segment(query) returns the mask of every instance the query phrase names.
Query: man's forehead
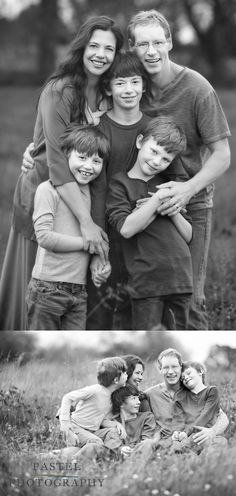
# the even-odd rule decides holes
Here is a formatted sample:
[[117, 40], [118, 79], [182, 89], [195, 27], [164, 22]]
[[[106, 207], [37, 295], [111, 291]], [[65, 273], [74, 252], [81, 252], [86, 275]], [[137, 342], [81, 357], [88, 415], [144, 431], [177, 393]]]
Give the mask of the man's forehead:
[[167, 355], [161, 358], [161, 364], [162, 369], [164, 366], [173, 365], [180, 366], [180, 365], [179, 361], [177, 357], [173, 355]]
[[165, 38], [165, 33], [163, 27], [156, 21], [154, 22], [150, 22], [146, 24], [139, 24], [135, 26], [133, 33], [136, 40], [146, 38], [150, 38], [155, 37], [155, 39], [160, 36]]

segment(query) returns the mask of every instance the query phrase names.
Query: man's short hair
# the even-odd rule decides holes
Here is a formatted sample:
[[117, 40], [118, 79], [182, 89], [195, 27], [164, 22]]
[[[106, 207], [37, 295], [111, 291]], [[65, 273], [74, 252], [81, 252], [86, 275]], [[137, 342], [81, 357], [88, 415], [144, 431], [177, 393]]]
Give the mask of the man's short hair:
[[187, 369], [191, 367], [194, 368], [197, 372], [202, 374], [202, 380], [203, 384], [205, 384], [206, 374], [206, 370], [205, 366], [201, 363], [196, 361], [186, 361], [182, 363], [182, 372]]
[[121, 409], [121, 407], [127, 398], [131, 396], [139, 396], [140, 392], [139, 391], [135, 386], [129, 384], [116, 390], [111, 394], [112, 408], [113, 415], [114, 414], [119, 414]]
[[165, 35], [167, 39], [171, 39], [171, 32], [169, 24], [165, 17], [157, 10], [152, 9], [147, 11], [141, 11], [136, 14], [132, 16], [127, 29], [128, 38], [133, 46], [135, 41], [134, 38], [134, 30], [136, 26], [141, 25], [143, 26], [151, 24], [155, 24], [160, 26], [163, 28]]
[[126, 364], [127, 368], [127, 377], [128, 375], [127, 381], [131, 377], [134, 371], [137, 364], [140, 364], [142, 367], [144, 372], [145, 368], [145, 367], [144, 363], [141, 358], [135, 355], [124, 355], [122, 357]]
[[91, 124], [84, 125], [78, 124], [73, 123], [68, 126], [65, 132], [60, 139], [60, 144], [61, 148], [67, 156], [72, 150], [76, 150], [80, 153], [84, 153], [88, 156], [97, 155], [104, 160], [107, 161], [109, 157], [110, 151], [110, 145], [108, 140], [104, 134], [95, 126]]
[[176, 155], [180, 154], [184, 152], [186, 148], [186, 138], [185, 134], [181, 128], [176, 124], [171, 116], [165, 115], [162, 114], [150, 120], [145, 127], [142, 132], [143, 137], [143, 141], [145, 141], [152, 137], [158, 145], [164, 147], [167, 153], [173, 153]]
[[162, 359], [167, 356], [173, 356], [177, 358], [181, 367], [183, 363], [181, 355], [176, 349], [172, 348], [168, 348], [168, 349], [163, 350], [159, 355], [157, 359], [157, 361], [159, 365], [160, 368], [162, 368]]
[[125, 361], [120, 357], [108, 357], [103, 359], [98, 363], [97, 372], [97, 382], [105, 387], [109, 387], [113, 382], [115, 378], [119, 379], [122, 373], [126, 372], [127, 368]]

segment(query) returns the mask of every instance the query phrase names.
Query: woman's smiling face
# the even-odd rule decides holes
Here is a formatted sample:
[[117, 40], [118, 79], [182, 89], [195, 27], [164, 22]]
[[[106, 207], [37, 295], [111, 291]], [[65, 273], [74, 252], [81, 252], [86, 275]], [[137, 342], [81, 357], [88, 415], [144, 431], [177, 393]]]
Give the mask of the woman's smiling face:
[[134, 370], [132, 374], [129, 378], [128, 382], [130, 382], [128, 383], [137, 387], [139, 387], [140, 384], [143, 378], [144, 369], [143, 368], [142, 364], [137, 363]]
[[99, 29], [94, 30], [88, 43], [84, 50], [83, 59], [84, 68], [87, 75], [91, 74], [97, 76], [102, 75], [111, 65], [114, 59], [116, 51], [116, 39], [113, 33], [108, 30], [106, 31]]

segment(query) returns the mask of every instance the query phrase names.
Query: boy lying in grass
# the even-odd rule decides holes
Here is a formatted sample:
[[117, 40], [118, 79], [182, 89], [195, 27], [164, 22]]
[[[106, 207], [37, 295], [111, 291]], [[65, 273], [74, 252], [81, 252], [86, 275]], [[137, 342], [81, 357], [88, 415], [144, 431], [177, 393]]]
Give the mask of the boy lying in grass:
[[[218, 389], [214, 385], [210, 386], [205, 384], [205, 367], [201, 363], [194, 361], [188, 361], [183, 363], [182, 368], [182, 382], [185, 387], [180, 390], [176, 393], [174, 405], [173, 422], [177, 429], [173, 432], [172, 437], [173, 442], [172, 449], [175, 451], [182, 451], [187, 448], [197, 447], [192, 438], [192, 436], [196, 430], [196, 426], [209, 427], [213, 428], [216, 415], [218, 415], [220, 408], [220, 401]], [[211, 441], [212, 445], [220, 447], [224, 446], [228, 443], [223, 436], [216, 435]], [[196, 450], [201, 451], [199, 447]]]

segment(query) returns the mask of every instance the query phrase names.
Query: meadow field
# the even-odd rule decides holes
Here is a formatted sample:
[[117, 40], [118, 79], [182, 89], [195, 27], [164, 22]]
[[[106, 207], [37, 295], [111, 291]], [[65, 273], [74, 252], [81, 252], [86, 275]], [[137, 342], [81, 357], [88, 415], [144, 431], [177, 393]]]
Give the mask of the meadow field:
[[[145, 465], [144, 460], [137, 459], [133, 462], [129, 459], [123, 462], [114, 459], [104, 458], [75, 466], [72, 462], [70, 466], [59, 465], [60, 458], [53, 458], [48, 451], [64, 446], [59, 429], [59, 423], [55, 416], [63, 395], [67, 392], [96, 382], [96, 355], [91, 356], [82, 350], [68, 354], [65, 349], [56, 360], [50, 358], [34, 359], [23, 365], [18, 362], [1, 362], [0, 369], [1, 390], [0, 395], [0, 422], [1, 426], [0, 443], [0, 494], [6, 496], [57, 496], [142, 496], [146, 495], [171, 496], [232, 496], [236, 494], [236, 468], [235, 464], [236, 454], [236, 388], [234, 371], [221, 369], [209, 371], [208, 382], [216, 384], [220, 391], [222, 407], [229, 417], [230, 423], [226, 433], [229, 444], [223, 452], [197, 455], [184, 454], [172, 455], [159, 452]], [[143, 389], [162, 381], [153, 362], [148, 362], [143, 385]]]
[[[209, 318], [209, 329], [214, 330], [231, 330], [236, 329], [236, 309], [235, 305], [236, 297], [235, 265], [236, 257], [235, 253], [236, 237], [236, 197], [235, 193], [236, 175], [236, 123], [235, 90], [219, 90], [219, 96], [228, 119], [232, 134], [231, 142], [232, 160], [231, 167], [227, 173], [216, 182], [214, 221], [208, 268], [208, 275], [206, 289]], [[36, 112], [36, 107], [39, 89], [35, 87], [0, 87], [0, 114], [1, 118], [0, 139], [0, 175], [1, 179], [0, 188], [0, 214], [1, 222], [0, 245], [0, 268], [2, 264], [10, 226], [12, 200], [15, 185], [19, 174], [22, 160], [22, 154], [27, 144], [32, 140], [33, 128]]]

